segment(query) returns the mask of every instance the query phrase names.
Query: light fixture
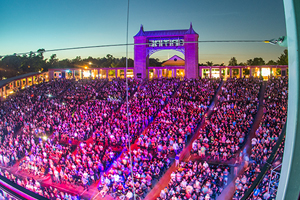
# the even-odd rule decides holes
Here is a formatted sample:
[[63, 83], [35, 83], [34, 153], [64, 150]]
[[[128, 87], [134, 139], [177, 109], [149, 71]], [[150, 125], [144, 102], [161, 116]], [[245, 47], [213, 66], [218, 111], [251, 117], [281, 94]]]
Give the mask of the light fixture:
[[282, 47], [287, 47], [287, 38], [284, 36], [282, 36], [277, 39], [266, 40], [263, 42], [268, 43], [273, 45], [277, 44]]

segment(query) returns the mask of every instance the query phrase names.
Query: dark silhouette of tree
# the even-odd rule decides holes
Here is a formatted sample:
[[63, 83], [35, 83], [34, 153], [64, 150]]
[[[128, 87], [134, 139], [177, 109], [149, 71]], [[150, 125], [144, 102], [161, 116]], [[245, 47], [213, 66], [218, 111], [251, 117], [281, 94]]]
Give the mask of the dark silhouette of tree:
[[38, 56], [42, 58], [43, 60], [44, 58], [44, 56], [43, 55], [45, 51], [45, 49], [41, 48], [43, 49], [38, 49], [37, 52], [38, 52]]
[[20, 57], [15, 55], [9, 55], [11, 56], [6, 56], [2, 59], [1, 64], [2, 64], [1, 69], [1, 78], [4, 77], [8, 78], [14, 76], [19, 72], [19, 74], [21, 70], [20, 67], [22, 62]]
[[49, 58], [47, 65], [48, 63], [48, 68], [53, 68], [58, 66], [58, 63], [59, 59], [57, 59], [57, 55], [56, 54], [52, 54], [50, 57], [50, 60]]
[[237, 66], [238, 64], [237, 63], [237, 59], [234, 57], [232, 57], [229, 62], [229, 66]]
[[271, 60], [267, 62], [267, 65], [277, 65], [277, 63], [275, 61]]
[[162, 66], [160, 65], [164, 62], [159, 62], [159, 59], [157, 58], [149, 58], [149, 66]]
[[206, 62], [207, 66], [213, 66], [213, 62], [208, 61]]
[[207, 64], [201, 63], [200, 62], [199, 66], [207, 66]]
[[280, 57], [278, 57], [277, 64], [280, 65], [288, 65], [288, 51], [289, 50], [285, 49], [283, 54], [280, 55]]
[[258, 57], [254, 58], [253, 60], [251, 59], [247, 60], [247, 65], [253, 65], [251, 66], [256, 65], [265, 65], [265, 60], [264, 62], [263, 58], [259, 57], [261, 58], [256, 58]]

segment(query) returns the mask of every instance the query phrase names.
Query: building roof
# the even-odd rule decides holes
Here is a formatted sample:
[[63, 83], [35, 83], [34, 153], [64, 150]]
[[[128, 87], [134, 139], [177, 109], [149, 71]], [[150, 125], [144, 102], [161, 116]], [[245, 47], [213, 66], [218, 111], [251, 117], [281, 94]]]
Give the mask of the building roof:
[[192, 24], [191, 22], [189, 29], [173, 30], [164, 30], [148, 31], [144, 31], [143, 26], [142, 24], [139, 31], [134, 37], [141, 36], [175, 36], [189, 34], [197, 34], [193, 29]]
[[13, 77], [3, 80], [0, 81], [0, 88], [13, 81], [16, 80], [22, 79], [27, 77], [32, 76], [39, 74], [41, 73], [37, 72], [29, 72], [31, 73], [24, 74], [17, 76]]
[[176, 55], [175, 55], [169, 59], [163, 63], [162, 62], [162, 66], [184, 66], [185, 64], [185, 60], [180, 57]]

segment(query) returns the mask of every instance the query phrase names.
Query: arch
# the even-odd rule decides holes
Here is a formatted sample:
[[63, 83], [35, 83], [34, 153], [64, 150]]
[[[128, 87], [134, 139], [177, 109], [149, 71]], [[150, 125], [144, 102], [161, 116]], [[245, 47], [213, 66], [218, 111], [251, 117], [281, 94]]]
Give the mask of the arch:
[[[168, 50], [170, 49], [149, 49], [147, 53], [147, 57], [148, 55], [149, 57], [156, 53], [160, 51]], [[177, 51], [183, 54], [184, 56], [185, 54], [185, 49], [183, 48], [179, 49], [171, 49]]]
[[134, 76], [139, 79], [149, 78], [147, 72], [149, 65], [149, 57], [156, 52], [163, 50], [175, 50], [180, 52], [185, 55], [185, 78], [198, 78], [198, 40], [199, 36], [193, 29], [192, 24], [190, 24], [190, 28], [181, 30], [172, 30], [150, 31], [144, 31], [142, 24], [140, 30], [134, 37], [134, 44], [135, 42], [134, 51]]

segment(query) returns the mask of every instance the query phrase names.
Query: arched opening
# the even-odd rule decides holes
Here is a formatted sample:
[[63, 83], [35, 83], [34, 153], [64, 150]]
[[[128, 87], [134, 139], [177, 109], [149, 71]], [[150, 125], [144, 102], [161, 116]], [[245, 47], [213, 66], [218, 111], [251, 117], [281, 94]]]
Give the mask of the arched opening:
[[180, 79], [184, 78], [185, 74], [185, 57], [183, 53], [184, 52], [173, 50], [160, 50], [150, 55], [149, 59], [149, 63], [148, 72], [149, 72], [148, 76], [150, 79], [155, 78], [180, 78]]

